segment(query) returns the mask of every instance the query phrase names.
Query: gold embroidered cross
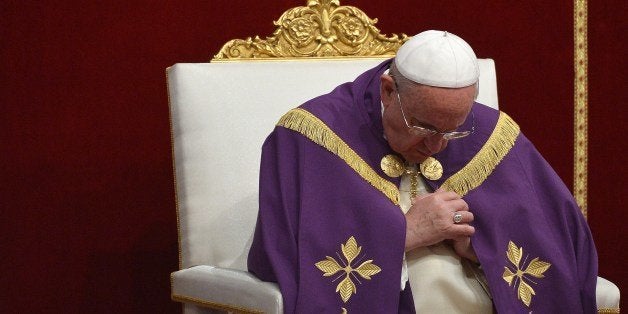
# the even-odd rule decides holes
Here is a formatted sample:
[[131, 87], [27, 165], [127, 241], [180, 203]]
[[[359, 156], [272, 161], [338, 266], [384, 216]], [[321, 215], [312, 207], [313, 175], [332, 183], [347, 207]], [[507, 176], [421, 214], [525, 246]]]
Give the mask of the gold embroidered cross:
[[534, 283], [530, 278], [524, 276], [528, 275], [537, 278], [544, 278], [543, 273], [550, 268], [551, 264], [540, 260], [538, 257], [534, 258], [523, 271], [522, 268], [521, 259], [523, 255], [523, 248], [517, 247], [515, 243], [509, 240], [508, 249], [506, 253], [508, 259], [517, 270], [513, 271], [508, 267], [504, 267], [503, 279], [511, 286], [514, 282], [515, 288], [518, 283], [518, 299], [522, 301], [525, 305], [529, 307], [532, 299], [532, 296], [535, 295], [535, 290], [525, 281], [527, 280]]
[[341, 250], [346, 260], [346, 265], [342, 259], [339, 260], [346, 266], [342, 266], [332, 257], [326, 255], [326, 259], [320, 261], [315, 264], [316, 267], [323, 272], [323, 276], [328, 277], [333, 275], [340, 271], [344, 271], [346, 276], [337, 286], [336, 290], [340, 295], [342, 300], [346, 303], [352, 295], [357, 293], [356, 285], [353, 283], [352, 276], [358, 278], [352, 273], [356, 273], [365, 279], [370, 280], [372, 276], [380, 272], [381, 268], [371, 262], [372, 260], [365, 261], [355, 268], [350, 265], [360, 253], [362, 248], [357, 243], [354, 237], [352, 235], [345, 244], [341, 244]]

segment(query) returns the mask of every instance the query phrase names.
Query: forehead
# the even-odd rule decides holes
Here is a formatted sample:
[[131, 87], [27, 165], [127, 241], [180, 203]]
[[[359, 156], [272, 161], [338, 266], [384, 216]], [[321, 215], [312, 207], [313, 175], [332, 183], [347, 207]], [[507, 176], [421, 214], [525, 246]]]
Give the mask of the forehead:
[[453, 89], [427, 86], [423, 85], [418, 85], [402, 90], [400, 95], [403, 99], [404, 108], [415, 121], [439, 127], [446, 127], [451, 128], [453, 123], [457, 126], [463, 123], [472, 106], [475, 94], [475, 86]]

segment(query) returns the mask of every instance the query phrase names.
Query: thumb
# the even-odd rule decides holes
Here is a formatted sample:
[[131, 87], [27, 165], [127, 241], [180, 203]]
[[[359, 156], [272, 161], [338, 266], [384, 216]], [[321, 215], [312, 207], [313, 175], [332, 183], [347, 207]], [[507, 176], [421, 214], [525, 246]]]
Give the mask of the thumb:
[[449, 190], [442, 186], [441, 186], [436, 190], [435, 189], [434, 193], [439, 193], [448, 192]]
[[429, 193], [429, 192], [427, 193], [423, 193], [417, 194], [417, 196], [411, 199], [411, 205], [413, 205], [418, 201], [431, 195], [433, 193]]

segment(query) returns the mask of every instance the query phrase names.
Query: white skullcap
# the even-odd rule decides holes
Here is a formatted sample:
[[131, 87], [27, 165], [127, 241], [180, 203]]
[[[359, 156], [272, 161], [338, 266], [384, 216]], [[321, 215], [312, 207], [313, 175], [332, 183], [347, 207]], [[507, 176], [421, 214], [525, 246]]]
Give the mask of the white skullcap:
[[472, 48], [461, 38], [453, 34], [444, 31], [428, 30], [415, 35], [400, 47], [395, 58], [395, 64], [399, 72], [406, 78], [418, 83], [430, 86], [453, 88], [465, 87], [477, 83], [479, 76], [479, 68], [477, 58]]

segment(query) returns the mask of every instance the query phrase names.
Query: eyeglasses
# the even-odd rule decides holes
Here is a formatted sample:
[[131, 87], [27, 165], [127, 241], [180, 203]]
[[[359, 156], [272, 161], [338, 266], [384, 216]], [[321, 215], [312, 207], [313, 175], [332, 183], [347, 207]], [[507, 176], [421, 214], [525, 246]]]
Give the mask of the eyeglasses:
[[396, 80], [392, 79], [395, 83], [397, 97], [403, 118], [406, 125], [409, 129], [410, 133], [416, 136], [424, 137], [428, 137], [436, 135], [442, 135], [445, 140], [450, 140], [462, 138], [467, 136], [473, 133], [475, 128], [475, 121], [473, 111], [471, 111], [472, 119], [472, 126], [471, 130], [461, 131], [443, 132], [439, 132], [433, 129], [412, 125], [409, 123], [405, 115], [399, 93], [399, 91]]

